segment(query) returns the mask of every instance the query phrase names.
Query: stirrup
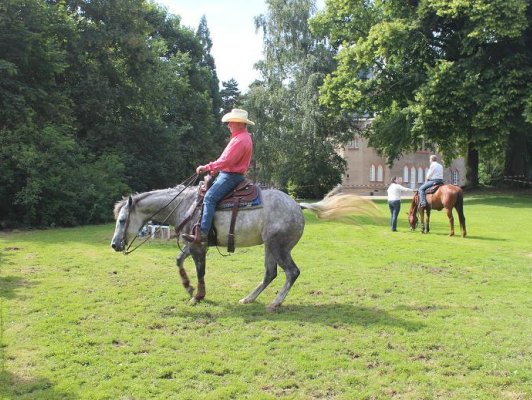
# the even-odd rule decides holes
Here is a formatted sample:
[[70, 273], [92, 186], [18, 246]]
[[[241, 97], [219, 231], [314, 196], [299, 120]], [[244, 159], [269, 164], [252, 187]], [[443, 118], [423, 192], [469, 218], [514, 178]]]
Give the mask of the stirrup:
[[191, 234], [181, 234], [182, 237], [186, 242], [193, 243], [195, 239], [195, 236]]

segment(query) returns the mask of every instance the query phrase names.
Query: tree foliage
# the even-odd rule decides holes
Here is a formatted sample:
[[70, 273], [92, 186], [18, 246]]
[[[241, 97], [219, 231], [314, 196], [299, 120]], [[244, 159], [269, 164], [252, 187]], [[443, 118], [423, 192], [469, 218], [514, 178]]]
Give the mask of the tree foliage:
[[246, 106], [252, 113], [257, 123], [254, 132], [255, 154], [254, 163], [256, 178], [264, 182], [271, 182], [282, 188], [291, 189], [295, 195], [303, 197], [319, 197], [333, 186], [341, 181], [341, 176], [345, 168], [345, 162], [335, 150], [351, 138], [350, 126], [351, 122], [340, 114], [334, 117], [328, 117], [319, 104], [319, 89], [325, 76], [334, 69], [333, 50], [326, 42], [318, 40], [310, 31], [308, 21], [315, 11], [315, 3], [311, 0], [267, 0], [268, 12], [256, 18], [256, 27], [264, 32], [264, 59], [257, 64], [263, 80], [254, 83], [246, 97]]
[[221, 90], [222, 104], [222, 114], [226, 114], [235, 108], [241, 108], [242, 101], [243, 101], [241, 92], [238, 88], [238, 82], [233, 78], [228, 81], [222, 82], [223, 89]]
[[210, 53], [209, 36], [206, 21], [202, 20], [197, 33], [180, 26], [180, 19], [155, 4], [139, 0], [96, 1], [74, 0], [59, 1], [27, 0], [5, 0], [0, 5], [0, 155], [0, 219], [32, 225], [70, 225], [99, 222], [111, 219], [112, 203], [129, 192], [172, 186], [191, 174], [197, 165], [214, 157], [223, 145], [219, 116], [221, 104], [214, 62]]
[[367, 133], [371, 145], [380, 151], [392, 163], [403, 153], [417, 149], [423, 141], [434, 144], [448, 161], [459, 155], [468, 155], [468, 178], [473, 185], [479, 180], [477, 172], [479, 156], [488, 159], [511, 150], [521, 150], [507, 158], [507, 171], [513, 173], [524, 173], [526, 168], [523, 163], [516, 168], [508, 168], [511, 160], [526, 160], [526, 142], [530, 143], [530, 98], [532, 91], [532, 12], [528, 0], [456, 0], [374, 1], [352, 0], [348, 1], [332, 0], [327, 3], [327, 8], [312, 21], [313, 31], [338, 47], [338, 68], [326, 78], [322, 93], [322, 103], [334, 111], [346, 111], [360, 116], [365, 114], [375, 116], [375, 122]]

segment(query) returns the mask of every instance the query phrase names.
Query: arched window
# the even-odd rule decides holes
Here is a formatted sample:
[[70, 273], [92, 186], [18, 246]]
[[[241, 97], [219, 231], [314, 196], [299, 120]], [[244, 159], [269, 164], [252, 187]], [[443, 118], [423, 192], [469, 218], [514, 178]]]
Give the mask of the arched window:
[[415, 167], [411, 167], [410, 174], [410, 182], [414, 184], [415, 184], [416, 180], [416, 169]]
[[409, 181], [408, 177], [409, 171], [409, 170], [408, 166], [405, 166], [403, 170], [403, 181], [404, 183], [408, 183]]
[[454, 170], [453, 172], [452, 170], [452, 179], [451, 181], [453, 185], [459, 185], [459, 174], [458, 170]]
[[375, 165], [373, 164], [371, 164], [370, 169], [370, 182], [374, 182], [375, 180]]
[[427, 178], [428, 173], [428, 169], [427, 166], [424, 170], [424, 180], [423, 180], [424, 182]]
[[377, 169], [377, 181], [382, 182], [383, 182], [383, 169], [382, 165], [379, 165]]
[[422, 167], [418, 167], [417, 172], [417, 179], [418, 183], [424, 182], [424, 172]]

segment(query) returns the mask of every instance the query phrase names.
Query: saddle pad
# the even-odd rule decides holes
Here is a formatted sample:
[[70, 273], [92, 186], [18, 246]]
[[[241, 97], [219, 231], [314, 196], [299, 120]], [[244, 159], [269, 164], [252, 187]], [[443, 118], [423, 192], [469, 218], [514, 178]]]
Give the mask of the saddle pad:
[[[261, 192], [260, 187], [252, 185], [256, 188], [256, 197], [253, 199], [241, 199], [239, 203], [239, 209], [245, 208], [256, 207], [261, 206]], [[225, 199], [218, 203], [216, 210], [231, 210], [234, 205], [233, 198], [229, 201]]]

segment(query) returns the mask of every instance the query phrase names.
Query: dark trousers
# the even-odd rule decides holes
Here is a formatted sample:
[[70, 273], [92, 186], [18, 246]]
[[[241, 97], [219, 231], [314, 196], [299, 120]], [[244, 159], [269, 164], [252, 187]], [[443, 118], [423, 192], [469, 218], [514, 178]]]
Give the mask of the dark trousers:
[[401, 200], [395, 200], [393, 201], [388, 201], [388, 205], [391, 213], [391, 216], [390, 223], [392, 231], [396, 231], [398, 215], [401, 207]]

